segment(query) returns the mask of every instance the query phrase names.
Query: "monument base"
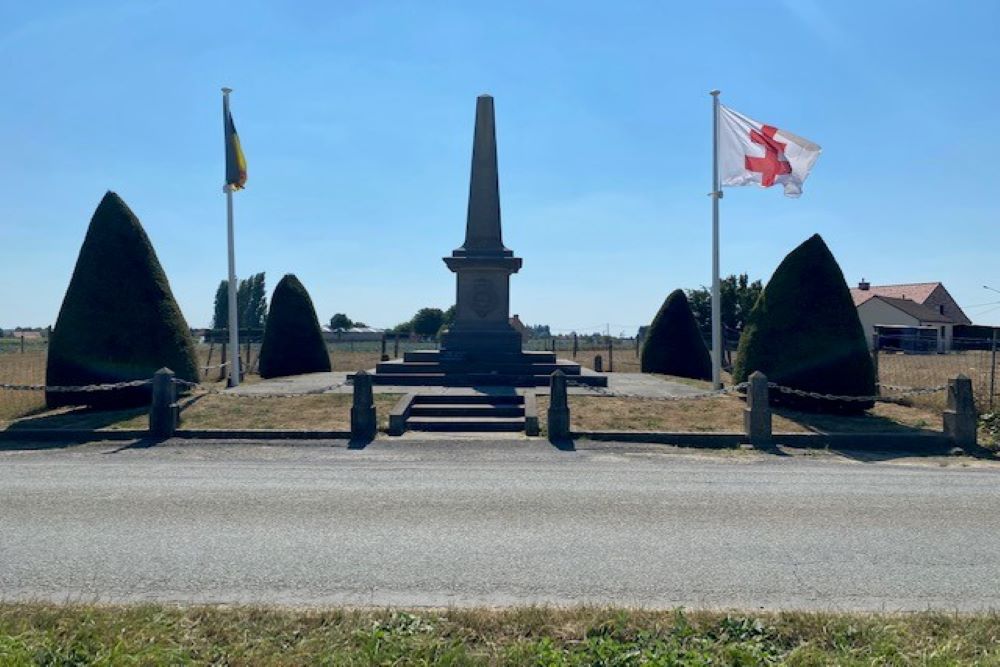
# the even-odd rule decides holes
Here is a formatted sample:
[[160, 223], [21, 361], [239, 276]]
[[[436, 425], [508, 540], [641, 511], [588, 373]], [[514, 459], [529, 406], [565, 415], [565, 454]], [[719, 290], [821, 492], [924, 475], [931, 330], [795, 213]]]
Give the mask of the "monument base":
[[470, 358], [468, 350], [416, 350], [405, 353], [404, 358], [379, 363], [371, 377], [373, 383], [379, 385], [472, 387], [477, 386], [548, 387], [552, 373], [561, 369], [570, 384], [607, 387], [607, 376], [583, 368], [575, 362], [557, 358], [554, 353], [517, 350], [508, 354], [494, 353]]

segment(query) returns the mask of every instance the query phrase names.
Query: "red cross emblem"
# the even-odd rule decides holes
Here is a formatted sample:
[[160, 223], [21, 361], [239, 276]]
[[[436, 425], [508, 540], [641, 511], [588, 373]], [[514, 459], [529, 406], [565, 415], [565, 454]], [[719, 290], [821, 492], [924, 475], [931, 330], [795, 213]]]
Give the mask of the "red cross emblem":
[[750, 171], [762, 173], [762, 186], [767, 187], [774, 185], [776, 176], [792, 173], [791, 166], [784, 156], [785, 144], [774, 139], [777, 128], [767, 125], [762, 125], [761, 132], [751, 129], [750, 134], [751, 141], [763, 146], [765, 153], [764, 157], [745, 156], [745, 168]]

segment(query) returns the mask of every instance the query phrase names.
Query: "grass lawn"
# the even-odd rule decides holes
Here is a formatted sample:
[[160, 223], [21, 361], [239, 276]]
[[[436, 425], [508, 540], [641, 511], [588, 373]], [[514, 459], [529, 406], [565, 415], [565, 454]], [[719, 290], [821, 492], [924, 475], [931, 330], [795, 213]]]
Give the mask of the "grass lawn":
[[[676, 400], [570, 395], [571, 429], [578, 431], [613, 430], [628, 431], [719, 432], [742, 432], [744, 402], [734, 395], [708, 399]], [[873, 410], [862, 416], [817, 415], [786, 410], [776, 410], [773, 416], [773, 431], [786, 433], [819, 431], [826, 432], [869, 433], [902, 432], [916, 429], [941, 430], [941, 417], [939, 413], [924, 408], [878, 403]], [[548, 397], [538, 397], [539, 416], [543, 426], [549, 403]]]
[[[283, 397], [226, 396], [215, 394], [204, 394], [182, 400], [181, 428], [192, 429], [284, 429], [349, 430], [352, 394], [323, 394]], [[15, 423], [15, 427], [34, 428], [85, 429], [145, 429], [148, 425], [148, 410], [144, 408], [115, 411], [97, 411], [81, 408], [65, 408], [36, 414]], [[400, 397], [394, 394], [374, 394], [376, 409], [381, 428], [388, 426], [388, 414]], [[4, 428], [4, 422], [0, 421], [0, 429]]]
[[757, 613], [682, 611], [647, 611], [601, 608], [556, 609], [540, 607], [405, 612], [389, 610], [291, 610], [244, 607], [180, 607], [152, 605], [121, 607], [0, 604], [0, 663], [7, 665], [59, 664], [414, 665], [761, 665], [997, 664], [1000, 659], [1000, 616], [940, 614]]

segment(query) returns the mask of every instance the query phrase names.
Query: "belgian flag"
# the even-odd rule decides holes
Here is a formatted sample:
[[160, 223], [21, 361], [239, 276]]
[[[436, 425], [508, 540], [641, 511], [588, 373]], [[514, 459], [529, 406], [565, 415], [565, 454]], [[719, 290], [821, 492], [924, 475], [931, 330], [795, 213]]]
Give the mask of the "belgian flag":
[[233, 190], [243, 189], [247, 179], [247, 165], [229, 108], [228, 94], [223, 97], [226, 168], [226, 184]]

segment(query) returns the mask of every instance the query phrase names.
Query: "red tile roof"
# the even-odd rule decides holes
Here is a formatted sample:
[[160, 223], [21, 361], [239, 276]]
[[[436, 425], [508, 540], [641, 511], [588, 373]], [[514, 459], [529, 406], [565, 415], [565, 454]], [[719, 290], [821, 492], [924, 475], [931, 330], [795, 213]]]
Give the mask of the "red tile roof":
[[909, 299], [921, 305], [941, 283], [936, 281], [928, 283], [917, 283], [877, 286], [873, 285], [867, 290], [862, 290], [858, 288], [851, 288], [850, 293], [856, 307], [874, 296], [880, 296], [895, 299]]
[[909, 299], [902, 299], [887, 297], [876, 295], [878, 299], [917, 319], [922, 323], [933, 323], [954, 324], [953, 319], [940, 313], [933, 309], [915, 302]]

